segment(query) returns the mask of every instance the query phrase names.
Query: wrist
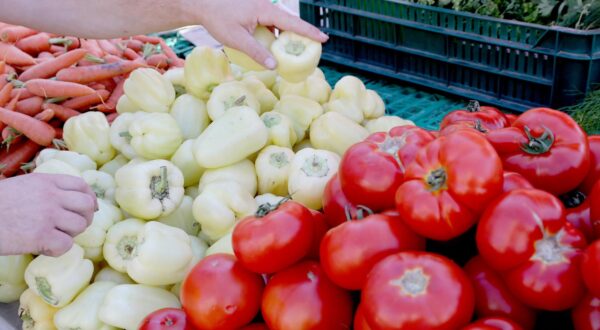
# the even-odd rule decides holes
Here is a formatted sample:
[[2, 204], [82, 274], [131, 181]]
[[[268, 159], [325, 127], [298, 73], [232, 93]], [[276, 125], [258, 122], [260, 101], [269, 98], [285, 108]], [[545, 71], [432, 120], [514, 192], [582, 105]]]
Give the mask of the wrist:
[[180, 16], [182, 20], [182, 26], [199, 25], [203, 25], [205, 20], [203, 16], [206, 0], [181, 0], [177, 2], [179, 2]]

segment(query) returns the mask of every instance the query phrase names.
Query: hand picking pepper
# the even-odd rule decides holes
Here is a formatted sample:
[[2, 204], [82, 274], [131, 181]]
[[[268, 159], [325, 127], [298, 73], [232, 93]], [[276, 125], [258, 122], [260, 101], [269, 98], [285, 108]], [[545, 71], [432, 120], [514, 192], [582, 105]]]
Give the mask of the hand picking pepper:
[[271, 44], [271, 51], [278, 62], [277, 71], [283, 79], [293, 83], [303, 82], [315, 70], [320, 60], [322, 49], [321, 43], [315, 41], [305, 37], [301, 36], [289, 31], [286, 31], [281, 33], [277, 39]]

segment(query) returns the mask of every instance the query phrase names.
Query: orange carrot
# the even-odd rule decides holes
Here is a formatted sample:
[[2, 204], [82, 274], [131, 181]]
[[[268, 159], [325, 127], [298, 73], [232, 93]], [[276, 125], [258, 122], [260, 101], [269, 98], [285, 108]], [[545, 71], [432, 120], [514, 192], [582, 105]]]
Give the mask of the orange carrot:
[[38, 60], [42, 58], [54, 58], [54, 57], [50, 52], [44, 51], [45, 52], [40, 52], [37, 57]]
[[44, 110], [50, 109], [54, 111], [54, 116], [59, 119], [63, 121], [67, 121], [70, 118], [76, 116], [80, 114], [80, 112], [74, 110], [57, 104], [47, 103], [43, 105]]
[[8, 78], [8, 75], [6, 74], [0, 74], [0, 89], [4, 88], [5, 85], [9, 82], [7, 78]]
[[35, 95], [30, 92], [25, 88], [14, 88], [11, 93], [11, 98], [17, 96], [19, 93], [19, 100], [20, 100], [28, 98], [35, 96]]
[[105, 63], [116, 63], [122, 61], [122, 59], [120, 56], [109, 54], [108, 54], [103, 57], [103, 58], [105, 61]]
[[[62, 127], [54, 127], [55, 129], [55, 135], [56, 139], [62, 139], [63, 137], [63, 131]], [[61, 125], [59, 126], [62, 126], [62, 122]]]
[[155, 37], [143, 35], [138, 35], [131, 37], [135, 40], [142, 41], [140, 42], [147, 43], [156, 44], [160, 44], [161, 40], [163, 40], [163, 39], [159, 37]]
[[96, 82], [89, 84], [89, 87], [95, 90], [102, 90], [107, 88], [102, 84], [97, 82]]
[[106, 79], [104, 80], [96, 82], [104, 86], [104, 89], [111, 91], [116, 87], [117, 83], [115, 83], [114, 79]]
[[123, 87], [124, 85], [125, 80], [121, 80], [114, 89], [107, 101], [103, 104], [100, 104], [97, 108], [98, 111], [104, 112], [108, 112], [113, 111], [116, 109], [116, 105], [119, 99], [124, 93]]
[[14, 74], [12, 75], [16, 74], [16, 69], [13, 67], [7, 64], [5, 64], [5, 65], [4, 73], [6, 74], [10, 74], [8, 75]]
[[13, 85], [10, 83], [6, 84], [0, 90], [0, 107], [2, 107], [6, 105], [10, 100], [11, 98], [11, 94], [13, 90]]
[[68, 52], [55, 58], [55, 59], [38, 64], [24, 72], [19, 76], [19, 79], [24, 82], [36, 78], [48, 78], [53, 76], [60, 70], [71, 66], [76, 63], [86, 55], [87, 51], [84, 49], [77, 49]]
[[119, 61], [119, 62], [96, 65], [63, 69], [58, 72], [56, 76], [58, 80], [74, 82], [85, 84], [110, 78], [130, 72], [145, 65], [144, 63], [135, 61]]
[[3, 28], [0, 32], [0, 40], [5, 42], [14, 43], [22, 39], [27, 37], [38, 33], [37, 31], [21, 26], [12, 26]]
[[4, 72], [6, 65], [5, 61], [0, 61], [0, 73], [4, 73]]
[[64, 51], [66, 49], [62, 46], [56, 45], [51, 45], [50, 48], [50, 52], [54, 54], [55, 53], [59, 53]]
[[79, 48], [80, 44], [80, 42], [78, 38], [72, 37], [63, 37], [59, 38], [51, 38], [49, 41], [50, 44], [55, 45], [59, 45], [63, 47], [67, 50], [70, 50]]
[[39, 120], [41, 121], [48, 122], [52, 119], [54, 118], [55, 114], [54, 110], [53, 110], [49, 108], [46, 109], [34, 116], [34, 118]]
[[15, 46], [7, 43], [0, 42], [0, 60], [4, 61], [8, 64], [13, 64], [19, 66], [24, 66], [28, 65], [35, 64], [34, 58], [30, 55], [24, 52]]
[[130, 48], [126, 48], [123, 53], [123, 54], [126, 59], [133, 60], [140, 58], [140, 55]]
[[114, 55], [119, 56], [123, 53], [113, 44], [110, 41], [106, 40], [99, 40], [97, 41], [100, 47], [105, 53]]
[[6, 148], [8, 149], [13, 145], [19, 143], [23, 136], [23, 134], [9, 126], [8, 126], [3, 129], [1, 134], [2, 140], [2, 144], [8, 147]]
[[169, 59], [174, 60], [178, 59], [178, 57], [175, 53], [166, 43], [164, 39], [160, 38], [160, 42], [161, 48], [163, 52]]
[[18, 101], [19, 101], [20, 97], [20, 93], [17, 93], [17, 95], [11, 98], [11, 100], [6, 104], [5, 108], [10, 110], [13, 111], [16, 109]]
[[82, 39], [80, 40], [81, 46], [81, 48], [85, 49], [91, 54], [98, 57], [101, 57], [105, 54], [99, 45], [96, 40], [88, 39]]
[[38, 144], [43, 146], [47, 146], [51, 144], [55, 136], [55, 129], [47, 123], [38, 120], [30, 116], [17, 112], [2, 108], [0, 108], [0, 121], [7, 125], [12, 127], [22, 133], [27, 137]]
[[40, 112], [41, 112], [44, 99], [38, 96], [33, 97], [29, 98], [18, 101], [15, 108], [15, 111], [25, 114], [29, 116], [33, 116]]
[[49, 51], [51, 46], [49, 42], [50, 38], [50, 35], [46, 33], [39, 33], [34, 35], [24, 38], [18, 41], [15, 45], [16, 46], [25, 52], [34, 55], [39, 53], [43, 51]]
[[126, 47], [135, 51], [138, 52], [142, 51], [142, 50], [144, 43], [138, 40], [133, 39], [129, 39], [124, 41], [126, 43]]
[[148, 65], [155, 68], [159, 68], [163, 69], [168, 68], [170, 63], [170, 59], [164, 54], [155, 54], [148, 57], [147, 60]]
[[71, 82], [59, 81], [44, 79], [30, 79], [25, 85], [28, 91], [35, 95], [47, 98], [60, 97], [75, 97], [89, 95], [95, 93], [95, 90], [87, 86], [80, 84]]
[[0, 162], [0, 171], [3, 176], [10, 177], [17, 173], [20, 169], [22, 165], [30, 161], [37, 153], [42, 147], [35, 142], [30, 140], [25, 141], [11, 148], [11, 152]]
[[114, 113], [111, 113], [107, 115], [106, 116], [107, 120], [109, 124], [113, 124], [112, 123], [119, 115], [120, 114], [116, 112], [112, 112]]
[[185, 61], [183, 59], [179, 58], [177, 59], [172, 61], [171, 68], [175, 67], [179, 67], [180, 68], [184, 67], [185, 63]]
[[110, 92], [106, 90], [98, 90], [95, 94], [73, 98], [66, 101], [60, 104], [68, 108], [74, 109], [80, 111], [89, 109], [91, 107], [104, 102], [109, 98]]

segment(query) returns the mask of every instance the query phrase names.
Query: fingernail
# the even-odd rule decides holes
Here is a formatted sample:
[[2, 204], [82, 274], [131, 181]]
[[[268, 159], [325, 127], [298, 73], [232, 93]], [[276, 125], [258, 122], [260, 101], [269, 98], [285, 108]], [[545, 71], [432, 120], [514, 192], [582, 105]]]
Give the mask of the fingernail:
[[329, 36], [323, 32], [320, 32], [320, 37], [323, 38], [326, 42], [329, 38]]
[[266, 68], [271, 70], [275, 69], [277, 64], [274, 58], [270, 57], [265, 60], [264, 65]]

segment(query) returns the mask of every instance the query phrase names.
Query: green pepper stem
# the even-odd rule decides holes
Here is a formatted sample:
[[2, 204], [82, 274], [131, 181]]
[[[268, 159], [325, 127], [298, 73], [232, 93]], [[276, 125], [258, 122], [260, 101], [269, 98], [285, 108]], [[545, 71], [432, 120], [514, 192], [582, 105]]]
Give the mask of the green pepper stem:
[[132, 135], [127, 131], [124, 131], [119, 133], [119, 136], [124, 138], [130, 140], [132, 139]]
[[67, 48], [73, 44], [73, 42], [71, 39], [65, 38], [50, 38], [48, 42], [53, 45], [61, 44], [62, 45]]

